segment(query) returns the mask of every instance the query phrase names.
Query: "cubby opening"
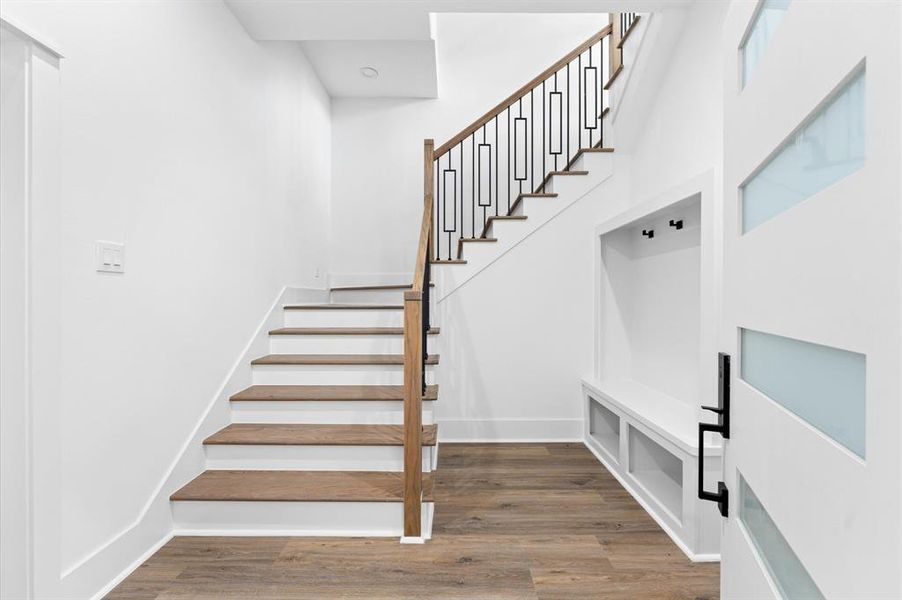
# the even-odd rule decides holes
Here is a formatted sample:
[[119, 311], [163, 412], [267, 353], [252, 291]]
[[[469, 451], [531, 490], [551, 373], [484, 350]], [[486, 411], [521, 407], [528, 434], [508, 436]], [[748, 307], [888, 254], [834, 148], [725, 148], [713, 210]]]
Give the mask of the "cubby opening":
[[701, 224], [701, 194], [696, 194], [632, 219], [600, 234], [599, 291], [600, 321], [598, 377], [600, 387], [614, 399], [670, 435], [691, 443], [702, 393], [700, 381], [702, 277]]
[[619, 462], [620, 422], [620, 417], [594, 399], [589, 396], [589, 434], [614, 460]]
[[629, 426], [629, 472], [678, 522], [682, 522], [683, 470], [683, 461], [636, 428]]

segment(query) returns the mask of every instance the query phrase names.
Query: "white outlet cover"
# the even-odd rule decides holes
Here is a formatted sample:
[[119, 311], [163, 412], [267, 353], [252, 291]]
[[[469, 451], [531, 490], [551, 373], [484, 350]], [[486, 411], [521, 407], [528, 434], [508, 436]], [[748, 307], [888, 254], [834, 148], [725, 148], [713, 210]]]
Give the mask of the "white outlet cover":
[[124, 244], [106, 241], [95, 241], [95, 260], [96, 270], [100, 272], [124, 273]]

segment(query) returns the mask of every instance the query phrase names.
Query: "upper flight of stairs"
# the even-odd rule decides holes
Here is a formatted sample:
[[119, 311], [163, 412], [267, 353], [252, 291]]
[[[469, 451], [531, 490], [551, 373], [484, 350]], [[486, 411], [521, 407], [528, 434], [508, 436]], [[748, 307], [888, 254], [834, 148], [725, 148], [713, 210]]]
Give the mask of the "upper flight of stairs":
[[534, 192], [518, 194], [507, 213], [488, 217], [478, 238], [459, 238], [454, 258], [433, 261], [433, 265], [454, 267], [447, 269], [436, 270], [435, 280], [439, 282], [437, 300], [443, 298], [523, 240], [535, 231], [608, 178], [613, 172], [613, 148], [584, 148], [577, 152], [565, 170], [549, 171]]
[[[252, 361], [253, 385], [230, 397], [231, 424], [205, 439], [206, 470], [170, 496], [176, 532], [200, 534], [257, 534], [402, 536], [403, 519], [403, 349], [402, 306], [404, 286], [359, 286], [332, 289], [330, 304], [283, 306], [284, 325], [269, 332], [270, 353]], [[427, 362], [427, 386], [423, 406], [423, 537], [429, 536], [433, 511], [432, 472], [437, 461], [437, 432], [432, 405], [438, 398], [438, 387], [432, 382], [439, 357], [432, 354]], [[440, 330], [432, 328], [429, 337], [432, 345]]]

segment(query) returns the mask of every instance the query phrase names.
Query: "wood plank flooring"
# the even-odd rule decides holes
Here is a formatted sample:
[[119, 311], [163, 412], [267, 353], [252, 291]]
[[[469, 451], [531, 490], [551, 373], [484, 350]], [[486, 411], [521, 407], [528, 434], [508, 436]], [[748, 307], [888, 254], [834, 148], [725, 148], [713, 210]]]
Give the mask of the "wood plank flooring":
[[377, 600], [399, 599], [536, 600], [703, 600], [719, 598], [719, 565], [691, 563], [622, 487], [581, 444], [442, 444], [434, 491], [436, 510], [433, 539], [424, 545], [400, 545], [396, 539], [273, 538], [174, 538], [107, 596], [111, 600], [189, 600], [238, 599], [296, 600], [338, 598]]

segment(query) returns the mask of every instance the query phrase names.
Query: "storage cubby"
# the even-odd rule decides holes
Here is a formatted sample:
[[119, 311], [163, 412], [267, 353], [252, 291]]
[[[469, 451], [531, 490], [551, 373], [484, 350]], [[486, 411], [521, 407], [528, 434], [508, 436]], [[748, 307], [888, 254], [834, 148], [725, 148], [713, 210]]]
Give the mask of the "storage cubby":
[[720, 516], [714, 505], [696, 498], [699, 451], [703, 451], [711, 487], [720, 471], [722, 446], [713, 436], [703, 449], [698, 448], [697, 428], [699, 421], [712, 419], [700, 405], [717, 405], [717, 252], [714, 241], [713, 173], [706, 173], [655, 199], [634, 206], [596, 227], [596, 253], [597, 351], [594, 377], [583, 379], [586, 426], [586, 444], [692, 560], [719, 560]]
[[599, 375], [600, 381], [633, 381], [677, 402], [694, 405], [699, 395], [700, 265], [700, 201], [697, 196], [642, 216], [600, 236], [600, 319], [601, 337]]
[[619, 462], [620, 430], [620, 418], [612, 411], [590, 397], [589, 410], [589, 435], [610, 455], [612, 459]]
[[629, 473], [678, 521], [682, 523], [683, 471], [683, 461], [634, 427], [629, 425]]

